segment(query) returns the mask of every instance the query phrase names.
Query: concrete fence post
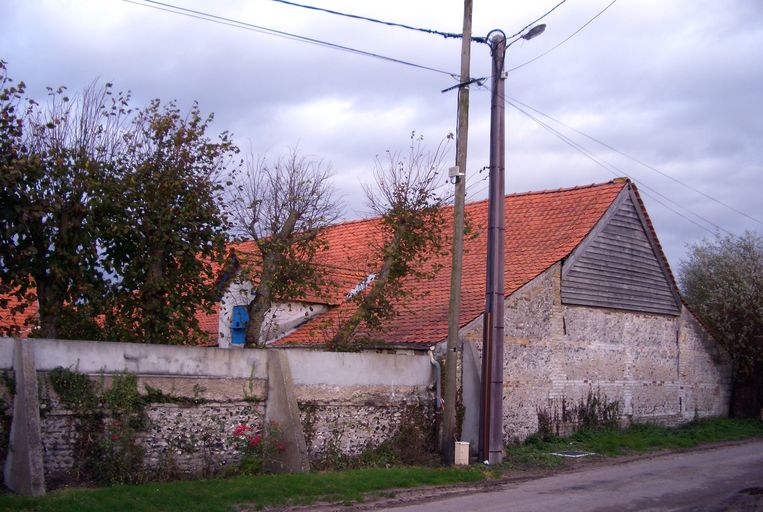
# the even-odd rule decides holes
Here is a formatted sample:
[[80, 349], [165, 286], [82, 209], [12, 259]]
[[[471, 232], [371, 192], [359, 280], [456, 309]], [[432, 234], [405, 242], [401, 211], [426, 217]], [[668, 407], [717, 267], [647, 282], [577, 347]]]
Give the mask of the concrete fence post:
[[22, 495], [41, 496], [45, 494], [44, 470], [43, 463], [36, 367], [32, 340], [18, 338], [14, 340], [13, 363], [15, 382], [15, 391], [12, 423], [10, 432], [9, 447], [4, 470], [4, 481], [6, 486], [13, 491]]
[[267, 350], [267, 375], [268, 379], [265, 424], [277, 424], [281, 434], [285, 450], [275, 455], [274, 459], [265, 461], [265, 469], [274, 472], [302, 472], [309, 471], [309, 461], [306, 443], [287, 355], [284, 350], [271, 349]]

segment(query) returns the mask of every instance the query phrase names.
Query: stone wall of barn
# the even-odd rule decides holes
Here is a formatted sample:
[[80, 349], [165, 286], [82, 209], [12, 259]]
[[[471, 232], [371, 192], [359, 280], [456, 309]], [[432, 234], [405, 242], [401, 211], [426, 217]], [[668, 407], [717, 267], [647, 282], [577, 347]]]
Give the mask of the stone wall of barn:
[[[577, 427], [581, 414], [593, 409], [616, 414], [621, 424], [632, 422], [652, 422], [673, 425], [704, 417], [725, 415], [728, 410], [730, 391], [730, 369], [727, 357], [690, 312], [684, 307], [680, 316], [663, 315], [562, 304], [560, 290], [561, 268], [558, 263], [507, 298], [505, 304], [504, 375], [504, 438], [508, 441], [522, 440], [542, 429], [565, 435]], [[464, 382], [468, 381], [471, 373], [477, 372], [481, 355], [482, 321], [478, 319], [462, 331], [462, 338], [476, 354], [475, 364], [464, 364]], [[466, 421], [465, 435], [471, 442], [476, 441], [475, 423]], [[466, 395], [467, 417], [475, 416], [475, 409], [469, 410], [469, 399]]]

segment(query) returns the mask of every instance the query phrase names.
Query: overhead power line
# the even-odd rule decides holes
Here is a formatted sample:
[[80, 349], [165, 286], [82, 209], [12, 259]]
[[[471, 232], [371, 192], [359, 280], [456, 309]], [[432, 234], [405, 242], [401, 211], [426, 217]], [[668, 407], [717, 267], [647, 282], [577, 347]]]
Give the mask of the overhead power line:
[[[369, 22], [394, 27], [436, 35], [446, 38], [462, 38], [464, 34], [443, 31], [413, 26], [401, 23], [386, 21], [374, 18], [342, 12], [330, 9], [294, 2], [287, 0], [270, 0], [275, 2], [295, 7], [307, 9]], [[526, 30], [550, 14], [560, 6], [566, 2], [566, 0], [561, 0], [558, 4], [537, 19], [527, 25], [511, 37], [519, 36]], [[488, 44], [487, 37], [472, 36], [471, 40], [479, 43]]]
[[196, 10], [186, 8], [154, 0], [122, 0], [128, 3], [193, 18], [242, 29], [298, 41], [347, 52], [434, 72], [446, 75], [458, 80], [458, 74], [435, 68], [375, 53], [296, 34], [249, 23]]
[[[686, 207], [681, 205], [677, 202], [637, 179], [630, 177], [636, 183], [641, 186], [643, 193], [657, 202], [667, 209], [678, 215], [702, 229], [707, 231], [714, 235], [719, 230], [731, 235], [732, 233]], [[617, 177], [624, 176], [628, 176], [628, 174], [616, 166], [605, 160], [597, 157], [582, 146], [511, 101], [504, 99], [506, 103], [545, 129], [559, 138], [564, 142], [612, 174]], [[687, 212], [698, 219], [713, 227], [716, 231], [714, 231], [690, 218], [656, 198], [655, 195], [661, 197], [666, 201]]]
[[537, 56], [517, 66], [508, 69], [507, 72], [511, 72], [523, 67], [547, 55], [568, 41], [580, 32], [612, 6], [618, 0], [613, 0], [611, 2], [583, 25], [569, 36], [553, 47]]
[[[559, 7], [566, 2], [566, 0], [562, 0], [543, 15], [531, 22], [526, 25], [521, 29], [512, 35], [506, 39], [521, 38], [521, 35], [529, 28], [533, 26], [540, 21], [553, 12]], [[516, 39], [507, 44], [507, 48], [511, 44], [516, 41]]]
[[507, 97], [507, 99], [528, 109], [592, 141], [597, 143], [606, 148], [639, 164], [648, 169], [659, 174], [688, 189], [734, 212], [762, 225], [762, 221], [710, 195], [688, 183], [682, 181], [646, 163], [641, 160], [618, 149], [561, 121], [543, 112], [512, 97]]
[[439, 30], [416, 27], [400, 23], [385, 21], [373, 18], [352, 14], [337, 11], [320, 7], [302, 4], [285, 0], [272, 0], [272, 1], [283, 4], [292, 6], [326, 13], [350, 18], [384, 25], [388, 26], [401, 28], [441, 36], [445, 38], [461, 38], [462, 34], [457, 33], [445, 32]]
[[[567, 1], [565, 0], [561, 0], [561, 1], [541, 16], [533, 21], [527, 24], [521, 29], [512, 35], [505, 39], [513, 39], [509, 42], [507, 42], [506, 46], [507, 48], [517, 41], [523, 37], [525, 31], [529, 28], [533, 26], [556, 10], [559, 7]], [[472, 37], [472, 40], [478, 42], [482, 43], [489, 44], [488, 37]]]

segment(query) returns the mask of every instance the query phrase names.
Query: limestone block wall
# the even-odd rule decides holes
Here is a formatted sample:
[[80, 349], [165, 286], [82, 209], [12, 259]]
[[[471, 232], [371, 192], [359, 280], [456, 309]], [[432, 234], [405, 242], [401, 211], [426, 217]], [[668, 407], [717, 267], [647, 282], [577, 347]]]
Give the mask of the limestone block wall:
[[[504, 375], [504, 437], [507, 441], [524, 439], [538, 430], [538, 412], [559, 417], [562, 411], [586, 399], [589, 393], [597, 393], [608, 402], [618, 401], [622, 421], [646, 421], [675, 424], [697, 417], [724, 415], [728, 409], [730, 374], [727, 359], [717, 344], [685, 308], [679, 317], [591, 307], [562, 305], [560, 290], [560, 265], [556, 264], [505, 300]], [[482, 321], [478, 319], [462, 331], [464, 342], [475, 344], [477, 354], [481, 353]]]
[[683, 414], [684, 418], [725, 415], [729, 412], [732, 375], [728, 355], [709, 334], [689, 310], [684, 307], [681, 319], [679, 335], [679, 355], [678, 370], [682, 386]]

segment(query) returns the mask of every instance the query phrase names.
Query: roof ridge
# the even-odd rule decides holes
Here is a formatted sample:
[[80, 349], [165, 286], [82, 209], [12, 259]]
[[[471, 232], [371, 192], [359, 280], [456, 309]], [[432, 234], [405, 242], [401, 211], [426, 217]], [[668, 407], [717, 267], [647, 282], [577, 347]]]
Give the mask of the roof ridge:
[[[593, 183], [585, 185], [580, 185], [569, 187], [563, 187], [555, 189], [545, 189], [537, 191], [530, 191], [509, 193], [504, 195], [504, 199], [508, 198], [568, 192], [605, 186], [609, 185], [620, 184], [624, 186], [631, 182], [629, 178], [625, 177], [619, 177], [605, 182]], [[345, 220], [326, 226], [324, 230], [330, 230], [354, 224], [359, 224], [376, 221], [381, 218], [380, 214], [375, 216], [356, 219]], [[234, 241], [229, 244], [234, 247], [244, 243], [252, 243], [252, 239]], [[467, 202], [465, 206], [480, 204], [488, 201], [488, 199], [476, 200], [478, 201]], [[443, 210], [450, 210], [454, 207], [451, 203], [442, 207]]]
[[[519, 197], [525, 196], [540, 195], [564, 192], [568, 192], [605, 186], [610, 185], [620, 184], [624, 186], [630, 183], [630, 179], [626, 177], [618, 177], [606, 182], [593, 183], [585, 185], [580, 185], [569, 187], [564, 187], [553, 189], [546, 189], [534, 191], [515, 192], [509, 193], [504, 195], [504, 198]], [[468, 205], [477, 204], [488, 201], [487, 197], [486, 199], [465, 203]]]
[[[626, 177], [619, 177], [605, 182], [593, 183], [585, 185], [580, 185], [569, 187], [562, 187], [555, 189], [546, 189], [535, 191], [515, 192], [504, 195], [504, 198], [557, 193], [573, 191], [599, 187], [616, 184], [621, 184], [624, 186], [630, 183], [630, 179]], [[373, 221], [381, 218], [380, 214], [375, 216], [345, 220], [326, 226], [326, 229], [331, 229], [336, 227]], [[476, 204], [487, 201], [487, 199], [484, 199], [466, 203], [467, 205]], [[444, 209], [453, 209], [453, 204], [448, 204], [441, 207]]]
[[593, 188], [609, 185], [619, 184], [624, 186], [631, 181], [626, 177], [618, 177], [606, 182], [594, 183], [583, 185], [578, 185], [570, 187], [563, 187], [555, 189], [545, 189], [537, 191], [517, 192], [505, 195], [508, 197], [513, 196], [546, 194], [579, 190]]

